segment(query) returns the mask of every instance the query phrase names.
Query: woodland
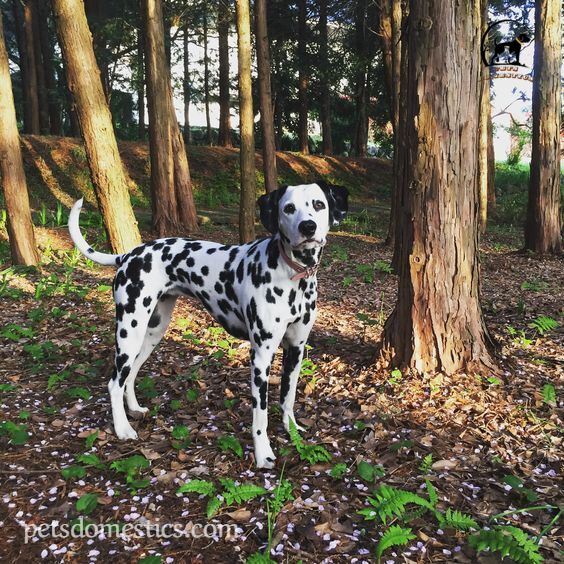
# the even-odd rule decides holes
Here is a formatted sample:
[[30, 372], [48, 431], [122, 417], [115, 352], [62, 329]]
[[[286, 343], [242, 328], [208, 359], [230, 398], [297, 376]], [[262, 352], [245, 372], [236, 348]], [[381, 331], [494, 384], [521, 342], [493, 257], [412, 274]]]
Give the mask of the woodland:
[[[457, 2], [402, 0], [0, 0], [0, 513], [2, 562], [279, 563], [561, 562], [564, 554], [563, 486], [564, 274], [563, 251], [562, 0], [461, 0]], [[274, 470], [255, 469], [252, 445], [249, 343], [230, 336], [196, 301], [180, 299], [165, 338], [141, 370], [136, 387], [149, 412], [134, 422], [139, 441], [120, 441], [113, 432], [107, 383], [114, 363], [113, 268], [97, 265], [74, 248], [67, 229], [70, 207], [84, 197], [81, 228], [95, 250], [122, 254], [158, 237], [183, 236], [237, 245], [268, 235], [257, 217], [256, 198], [284, 186], [313, 183], [319, 179], [349, 188], [349, 216], [330, 233], [319, 271], [319, 312], [301, 364], [295, 414], [303, 430], [284, 431], [278, 400], [282, 352], [276, 354], [268, 385], [271, 439], [278, 458]], [[499, 154], [500, 114], [509, 116], [510, 151]], [[503, 111], [494, 112], [502, 81], [515, 81]], [[184, 533], [176, 536], [154, 533], [171, 524]], [[504, 68], [495, 69], [498, 46]], [[530, 96], [519, 86], [531, 82]], [[517, 116], [517, 102], [528, 108]]]

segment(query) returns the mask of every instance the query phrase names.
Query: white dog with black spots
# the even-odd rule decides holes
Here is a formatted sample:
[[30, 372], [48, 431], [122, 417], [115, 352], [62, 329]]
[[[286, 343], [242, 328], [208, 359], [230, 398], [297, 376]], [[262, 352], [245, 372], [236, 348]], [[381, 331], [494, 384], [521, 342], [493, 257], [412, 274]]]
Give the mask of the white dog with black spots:
[[339, 223], [348, 212], [348, 192], [346, 188], [319, 182], [314, 184], [282, 187], [259, 198], [260, 219], [271, 236], [241, 245], [222, 245], [214, 242], [184, 238], [165, 238], [142, 244], [123, 256], [95, 252], [87, 243], [80, 232], [79, 221], [82, 199], [74, 204], [69, 217], [69, 230], [76, 247], [88, 258], [100, 264], [118, 266], [113, 286], [116, 309], [116, 346], [114, 371], [109, 383], [114, 429], [119, 439], [137, 439], [137, 434], [128, 420], [124, 405], [124, 395], [130, 412], [146, 413], [147, 409], [139, 405], [135, 392], [135, 380], [140, 368], [163, 337], [170, 322], [176, 300], [180, 295], [199, 299], [211, 315], [234, 337], [251, 341], [251, 386], [253, 410], [252, 431], [256, 464], [260, 468], [273, 468], [275, 459], [267, 433], [267, 405], [269, 372], [278, 346], [283, 346], [283, 366], [280, 395], [284, 426], [288, 431], [290, 419], [294, 421], [294, 401], [304, 348], [316, 317], [317, 283], [316, 273], [330, 227]]

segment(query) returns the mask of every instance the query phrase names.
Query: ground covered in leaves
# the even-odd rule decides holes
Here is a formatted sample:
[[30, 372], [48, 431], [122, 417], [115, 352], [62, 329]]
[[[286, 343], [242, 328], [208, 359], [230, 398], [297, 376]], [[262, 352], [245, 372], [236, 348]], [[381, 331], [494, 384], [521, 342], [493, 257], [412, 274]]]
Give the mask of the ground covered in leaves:
[[[509, 234], [490, 236], [482, 243], [483, 303], [487, 324], [499, 347], [501, 374], [436, 375], [422, 380], [406, 372], [392, 371], [375, 360], [376, 343], [395, 300], [396, 277], [389, 272], [390, 252], [379, 239], [353, 233], [349, 231], [332, 235], [319, 276], [319, 316], [302, 370], [295, 409], [304, 442], [293, 444], [283, 429], [276, 403], [280, 385], [275, 369], [270, 380], [270, 433], [278, 464], [273, 471], [256, 471], [252, 453], [248, 344], [230, 338], [194, 303], [181, 300], [165, 339], [141, 371], [137, 381], [138, 397], [152, 411], [134, 423], [141, 441], [120, 443], [112, 433], [107, 388], [113, 355], [114, 318], [110, 287], [113, 271], [93, 265], [73, 252], [64, 229], [40, 229], [44, 263], [38, 270], [7, 268], [6, 246], [3, 242], [0, 275], [0, 396], [3, 422], [0, 427], [0, 520], [4, 533], [0, 556], [2, 562], [44, 561], [241, 562], [268, 562], [257, 555], [268, 548], [275, 562], [376, 562], [379, 544], [383, 562], [500, 562], [500, 553], [476, 552], [476, 540], [497, 532], [517, 547], [512, 554], [518, 560], [525, 552], [526, 540], [539, 543], [544, 562], [558, 562], [561, 556], [563, 527], [556, 517], [563, 503], [561, 482], [563, 341], [562, 322], [563, 262], [515, 253], [519, 243]], [[158, 538], [145, 532], [140, 536], [99, 532], [91, 538], [61, 538], [32, 527], [77, 524], [76, 531], [90, 523], [120, 526], [174, 523], [183, 528], [209, 524], [235, 524], [227, 536], [212, 528], [210, 537]], [[235, 230], [206, 227], [202, 237], [234, 243]], [[404, 545], [385, 547], [381, 537], [393, 538]], [[88, 239], [100, 246], [93, 228]], [[532, 550], [528, 562], [540, 561]]]

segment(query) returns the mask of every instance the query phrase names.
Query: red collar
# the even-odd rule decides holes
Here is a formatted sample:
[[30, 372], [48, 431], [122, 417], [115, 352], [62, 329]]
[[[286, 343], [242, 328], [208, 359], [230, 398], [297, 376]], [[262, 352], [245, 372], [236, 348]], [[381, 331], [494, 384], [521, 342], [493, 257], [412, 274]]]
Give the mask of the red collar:
[[319, 266], [311, 267], [306, 267], [295, 262], [289, 258], [285, 252], [280, 240], [278, 238], [278, 245], [281, 256], [288, 266], [296, 272], [289, 280], [294, 281], [305, 278], [308, 278], [315, 275]]

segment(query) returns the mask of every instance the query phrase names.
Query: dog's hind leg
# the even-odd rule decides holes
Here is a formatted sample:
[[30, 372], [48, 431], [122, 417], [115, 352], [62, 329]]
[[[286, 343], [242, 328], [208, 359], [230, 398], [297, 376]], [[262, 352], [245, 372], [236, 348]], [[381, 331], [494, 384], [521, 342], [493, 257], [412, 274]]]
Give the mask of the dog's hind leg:
[[165, 295], [158, 302], [151, 316], [141, 349], [134, 362], [131, 370], [125, 382], [125, 396], [127, 403], [129, 412], [146, 413], [149, 409], [139, 405], [135, 392], [135, 380], [139, 371], [144, 363], [161, 340], [165, 333], [170, 322], [177, 297]]

